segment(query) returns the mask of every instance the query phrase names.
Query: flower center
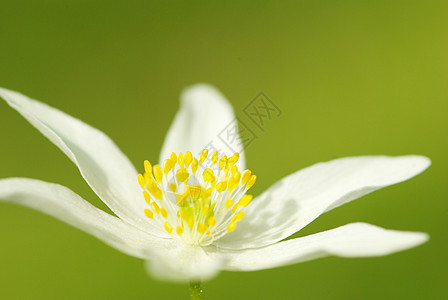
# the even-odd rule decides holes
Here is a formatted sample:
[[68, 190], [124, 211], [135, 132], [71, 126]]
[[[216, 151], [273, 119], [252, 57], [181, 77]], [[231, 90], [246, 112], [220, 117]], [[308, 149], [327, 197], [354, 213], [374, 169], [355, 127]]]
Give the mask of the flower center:
[[200, 246], [210, 245], [213, 241], [234, 230], [239, 222], [243, 219], [245, 207], [252, 201], [252, 195], [246, 195], [247, 190], [253, 186], [257, 178], [248, 170], [240, 173], [236, 164], [239, 158], [239, 152], [228, 158], [224, 155], [220, 157], [217, 151], [208, 157], [208, 150], [204, 149], [198, 159], [193, 157], [190, 151], [178, 154], [172, 153], [169, 158], [164, 161], [163, 168], [158, 165], [152, 166], [148, 160], [144, 162], [145, 173], [138, 175], [138, 181], [143, 190], [143, 196], [148, 205], [144, 212], [147, 217], [164, 228], [171, 235], [182, 240], [191, 245]]

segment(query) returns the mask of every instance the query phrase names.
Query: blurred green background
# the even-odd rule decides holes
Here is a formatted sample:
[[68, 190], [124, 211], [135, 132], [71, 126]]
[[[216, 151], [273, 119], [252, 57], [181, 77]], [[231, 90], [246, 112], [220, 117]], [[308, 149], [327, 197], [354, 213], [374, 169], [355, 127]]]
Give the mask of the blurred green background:
[[[282, 116], [267, 123], [264, 133], [251, 124], [259, 138], [247, 148], [247, 164], [260, 177], [254, 192], [259, 193], [287, 174], [317, 162], [345, 156], [373, 154], [422, 154], [432, 158], [433, 164], [425, 173], [404, 183], [374, 193], [324, 215], [296, 235], [300, 236], [357, 221], [364, 221], [388, 228], [429, 232], [431, 241], [418, 248], [382, 258], [352, 259], [328, 258], [276, 269], [251, 273], [224, 272], [206, 285], [207, 299], [446, 299], [447, 237], [447, 199], [448, 27], [448, 1], [295, 1], [278, 3], [274, 1], [217, 2], [81, 1], [1, 1], [0, 24], [0, 86], [15, 89], [58, 108], [102, 130], [111, 136], [139, 169], [144, 159], [156, 161], [167, 130], [178, 107], [179, 92], [185, 87], [198, 82], [208, 82], [219, 88], [234, 106], [238, 116], [250, 125], [242, 109], [262, 90], [282, 109]], [[86, 234], [42, 214], [10, 204], [0, 204], [0, 299], [188, 299], [187, 286], [154, 281], [145, 274], [142, 261], [122, 254]], [[0, 177], [23, 176], [64, 184], [100, 208], [107, 209], [87, 186], [72, 163], [54, 146], [4, 103], [0, 103]]]

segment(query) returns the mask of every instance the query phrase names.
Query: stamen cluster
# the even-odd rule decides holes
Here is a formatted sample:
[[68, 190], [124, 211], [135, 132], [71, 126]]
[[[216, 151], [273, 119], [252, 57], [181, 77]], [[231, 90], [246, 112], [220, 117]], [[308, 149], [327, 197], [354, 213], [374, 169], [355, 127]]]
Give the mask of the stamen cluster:
[[254, 185], [256, 178], [249, 169], [240, 174], [236, 164], [239, 158], [239, 153], [235, 153], [229, 159], [226, 155], [220, 156], [217, 151], [208, 157], [208, 150], [204, 149], [198, 159], [193, 157], [190, 151], [177, 154], [173, 152], [164, 162], [162, 167], [158, 165], [152, 166], [148, 160], [144, 161], [144, 174], [138, 174], [138, 181], [143, 190], [143, 196], [148, 205], [144, 212], [147, 217], [164, 228], [171, 235], [195, 246], [204, 246], [210, 244], [227, 233], [233, 231], [244, 216], [244, 209], [252, 200], [252, 196], [245, 193]]

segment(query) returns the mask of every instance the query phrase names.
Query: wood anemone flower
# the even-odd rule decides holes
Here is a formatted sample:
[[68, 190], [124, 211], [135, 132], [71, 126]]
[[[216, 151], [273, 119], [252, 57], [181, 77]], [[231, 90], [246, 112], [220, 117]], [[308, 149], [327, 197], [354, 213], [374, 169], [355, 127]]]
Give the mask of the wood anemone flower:
[[160, 155], [159, 165], [153, 165], [148, 161], [143, 162], [144, 170], [141, 175], [110, 138], [102, 132], [52, 107], [13, 91], [0, 88], [0, 96], [69, 157], [75, 163], [84, 179], [103, 202], [114, 212], [116, 217], [98, 209], [69, 189], [60, 185], [27, 178], [8, 178], [0, 180], [0, 200], [24, 205], [52, 216], [90, 234], [122, 252], [145, 260], [148, 272], [159, 279], [175, 281], [209, 280], [221, 270], [240, 271], [252, 271], [288, 265], [330, 255], [345, 257], [382, 256], [417, 246], [429, 239], [426, 233], [389, 230], [365, 223], [353, 223], [312, 235], [283, 241], [289, 236], [303, 228], [323, 213], [376, 190], [408, 179], [420, 173], [430, 165], [429, 158], [414, 155], [393, 157], [379, 156], [347, 157], [313, 165], [283, 178], [257, 197], [247, 194], [257, 177], [245, 168], [244, 151], [227, 156], [206, 147], [212, 139], [217, 150], [225, 147], [216, 135], [235, 119], [232, 107], [218, 91], [208, 85], [200, 84], [186, 89], [181, 96], [181, 106], [168, 133]]

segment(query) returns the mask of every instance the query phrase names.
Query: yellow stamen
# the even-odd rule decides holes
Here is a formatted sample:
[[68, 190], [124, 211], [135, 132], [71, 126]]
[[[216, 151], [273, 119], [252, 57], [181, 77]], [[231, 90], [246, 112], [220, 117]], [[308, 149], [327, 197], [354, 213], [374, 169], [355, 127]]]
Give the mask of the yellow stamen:
[[154, 181], [150, 181], [147, 185], [147, 187], [150, 193], [157, 199], [162, 200], [163, 198], [163, 194], [159, 187], [157, 185]]
[[239, 153], [237, 152], [235, 152], [233, 156], [229, 158], [229, 164], [234, 165], [239, 159]]
[[252, 175], [249, 180], [247, 184], [247, 188], [251, 188], [255, 183], [257, 178], [256, 175]]
[[148, 209], [144, 209], [144, 212], [147, 217], [152, 219], [153, 217], [153, 213], [152, 211]]
[[163, 179], [163, 173], [161, 167], [158, 165], [154, 165], [153, 170], [153, 174], [155, 178], [158, 183], [161, 183]]
[[160, 211], [161, 211], [161, 214], [165, 219], [168, 215], [168, 213], [166, 209], [162, 207]]
[[242, 211], [240, 212], [232, 218], [232, 222], [236, 222], [234, 221], [238, 222], [242, 220], [244, 216], [245, 212], [244, 214], [244, 211]]
[[172, 160], [170, 159], [166, 159], [164, 163], [163, 170], [165, 175], [167, 175], [172, 168], [173, 167], [172, 162]]
[[223, 169], [225, 166], [227, 162], [227, 156], [222, 156], [220, 160], [219, 161], [219, 169]]
[[230, 232], [234, 231], [236, 227], [237, 223], [238, 222], [231, 222], [227, 227], [227, 231]]
[[[138, 182], [142, 189], [143, 197], [150, 207], [143, 209], [145, 216], [157, 225], [163, 227], [165, 231], [176, 236], [189, 244], [196, 246], [204, 246], [211, 245], [214, 240], [218, 239], [228, 232], [232, 232], [245, 215], [245, 208], [252, 202], [253, 196], [243, 194], [255, 184], [257, 177], [248, 170], [240, 173], [236, 164], [240, 155], [236, 153], [229, 157], [225, 155], [220, 157], [217, 151], [210, 156], [208, 150], [204, 148], [199, 158], [195, 158], [189, 150], [183, 153], [172, 153], [168, 159], [164, 160], [162, 165], [153, 165], [148, 161], [144, 161], [145, 172], [138, 175]], [[212, 166], [198, 173], [200, 164]], [[236, 202], [234, 197], [238, 197]]]
[[193, 160], [192, 153], [189, 151], [188, 150], [185, 154], [184, 160], [185, 164], [185, 167], [188, 168], [188, 167], [192, 161]]
[[208, 150], [206, 149], [204, 149], [201, 154], [200, 157], [199, 163], [202, 164], [204, 162], [208, 155]]
[[146, 202], [149, 204], [151, 203], [151, 199], [149, 193], [147, 191], [143, 191], [143, 195]]
[[171, 234], [173, 230], [173, 228], [170, 224], [169, 222], [165, 222], [164, 225], [165, 230], [169, 233]]
[[142, 174], [138, 174], [138, 182], [141, 187], [144, 188], [144, 187], [146, 183], [146, 181], [143, 175]]
[[213, 163], [213, 164], [217, 164], [216, 163], [218, 160], [218, 153], [216, 150], [212, 155], [212, 159], [211, 159]]
[[154, 210], [157, 214], [160, 214], [160, 207], [156, 204], [158, 203], [152, 202], [151, 205], [153, 206]]
[[177, 178], [178, 181], [182, 182], [186, 182], [188, 180], [189, 176], [189, 174], [186, 169], [182, 168], [178, 170], [176, 174]]
[[182, 151], [180, 154], [179, 152], [178, 159], [178, 163], [181, 168], [184, 168], [184, 157]]
[[241, 183], [242, 185], [246, 184], [249, 180], [251, 176], [251, 171], [249, 170], [245, 170], [243, 173], [242, 180], [241, 178]]
[[176, 228], [176, 232], [179, 236], [180, 235], [183, 233], [183, 228], [179, 226], [177, 226]]
[[205, 182], [209, 182], [210, 181], [214, 178], [214, 173], [212, 169], [208, 168], [204, 170], [203, 174], [203, 178]]
[[192, 167], [190, 168], [192, 168], [192, 172], [195, 174], [198, 168], [198, 160], [195, 158], [192, 163]]
[[224, 191], [227, 187], [227, 181], [221, 181], [223, 182], [219, 182], [216, 186], [216, 190], [219, 192], [220, 192]]
[[253, 197], [252, 195], [244, 195], [240, 200], [238, 203], [239, 206], [241, 206], [245, 207], [252, 201]]
[[145, 172], [149, 174], [150, 176], [152, 172], [152, 167], [149, 161], [147, 160], [144, 161], [144, 166]]
[[176, 153], [172, 152], [170, 156], [170, 158], [172, 162], [172, 166], [174, 167], [176, 165], [177, 161], [177, 157]]

